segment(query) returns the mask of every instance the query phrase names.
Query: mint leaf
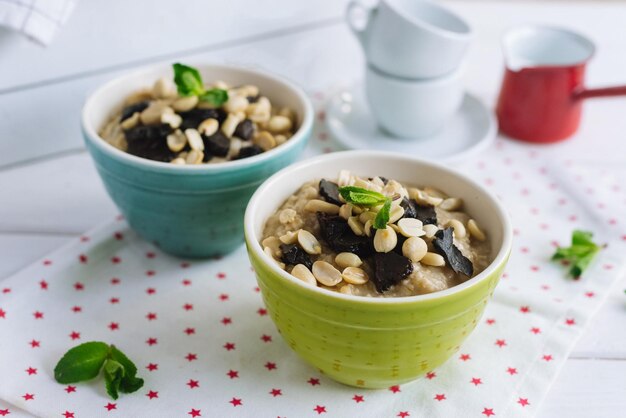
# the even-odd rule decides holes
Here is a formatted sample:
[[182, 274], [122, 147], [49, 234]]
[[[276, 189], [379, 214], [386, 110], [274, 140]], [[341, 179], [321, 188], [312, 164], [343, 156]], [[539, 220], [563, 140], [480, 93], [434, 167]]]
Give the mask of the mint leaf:
[[228, 100], [229, 96], [227, 91], [222, 89], [216, 88], [207, 91], [198, 97], [200, 100], [208, 103], [214, 105], [212, 106], [218, 107], [222, 106]]
[[88, 342], [79, 345], [69, 350], [59, 361], [55, 367], [54, 372], [54, 376], [56, 381], [63, 384], [75, 383], [95, 378], [98, 374], [108, 355], [109, 351], [109, 347], [106, 343], [100, 342]]
[[108, 359], [105, 363], [103, 368], [106, 388], [107, 393], [115, 400], [118, 399], [119, 395], [120, 385], [124, 377], [125, 373], [124, 367], [118, 362], [114, 360]]
[[569, 273], [575, 279], [579, 278], [591, 263], [598, 252], [602, 248], [592, 241], [593, 234], [591, 232], [576, 230], [572, 234], [571, 247], [558, 247], [552, 257], [552, 260], [562, 260], [567, 261], [570, 266]]
[[380, 193], [368, 190], [363, 188], [352, 186], [339, 187], [339, 192], [346, 202], [355, 205], [369, 207], [377, 205], [386, 202], [387, 197]]
[[383, 207], [379, 211], [376, 216], [373, 223], [373, 227], [376, 229], [385, 229], [390, 218], [390, 211], [392, 200], [389, 198], [387, 198], [384, 203]]
[[178, 92], [181, 96], [199, 96], [205, 93], [205, 91], [200, 73], [197, 69], [178, 63], [173, 64], [174, 77], [174, 81], [177, 86]]
[[119, 387], [120, 391], [124, 393], [131, 393], [136, 391], [142, 387], [144, 382], [143, 379], [136, 377], [137, 369], [134, 363], [122, 352], [113, 345], [111, 345], [110, 358], [122, 365], [125, 371], [124, 375], [121, 381], [121, 385]]

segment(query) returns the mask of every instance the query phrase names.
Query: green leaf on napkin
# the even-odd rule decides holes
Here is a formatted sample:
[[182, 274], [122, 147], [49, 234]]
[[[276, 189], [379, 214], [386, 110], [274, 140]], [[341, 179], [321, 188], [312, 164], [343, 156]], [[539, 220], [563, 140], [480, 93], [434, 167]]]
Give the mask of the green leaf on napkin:
[[354, 186], [339, 187], [339, 192], [346, 202], [358, 206], [371, 207], [386, 202], [387, 197], [380, 193], [363, 188]]
[[57, 382], [65, 384], [82, 382], [97, 377], [101, 369], [103, 370], [107, 392], [113, 399], [117, 399], [119, 392], [128, 393], [134, 392], [143, 386], [144, 380], [136, 377], [137, 369], [133, 362], [122, 352], [113, 345], [109, 345], [103, 342], [87, 342], [70, 349], [57, 364], [54, 370], [54, 375]]
[[595, 256], [600, 251], [601, 247], [592, 241], [593, 234], [587, 231], [575, 230], [572, 235], [571, 246], [567, 247], [558, 247], [551, 260], [560, 261], [566, 261], [570, 266], [569, 273], [573, 278], [578, 279], [590, 264]]
[[202, 78], [198, 70], [192, 67], [178, 63], [173, 63], [174, 81], [177, 87], [179, 94], [184, 97], [193, 96], [198, 96], [199, 100], [206, 102], [218, 107], [224, 104], [228, 99], [228, 93], [226, 90], [215, 88], [206, 91], [204, 87]]

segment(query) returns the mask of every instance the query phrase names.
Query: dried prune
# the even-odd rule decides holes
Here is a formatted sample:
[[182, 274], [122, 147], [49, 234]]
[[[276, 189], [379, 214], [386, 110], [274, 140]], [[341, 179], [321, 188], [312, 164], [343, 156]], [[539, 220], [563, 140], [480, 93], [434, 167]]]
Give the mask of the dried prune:
[[233, 135], [246, 141], [251, 140], [254, 132], [254, 123], [250, 119], [246, 119], [239, 123], [236, 128]]
[[373, 279], [374, 284], [378, 292], [381, 293], [387, 290], [393, 285], [398, 283], [413, 272], [413, 265], [409, 259], [394, 252], [390, 252], [386, 253], [376, 253], [374, 256], [374, 267], [375, 273]]
[[421, 220], [424, 225], [428, 224], [432, 224], [437, 225], [437, 217], [436, 212], [434, 206], [428, 205], [424, 205], [415, 204], [416, 214], [416, 218]]
[[208, 137], [202, 135], [203, 140], [205, 148], [205, 153], [220, 157], [224, 157], [228, 154], [230, 147], [230, 139], [224, 135], [221, 131], [217, 131], [216, 133]]
[[320, 225], [320, 230], [322, 237], [330, 248], [337, 252], [351, 252], [362, 258], [370, 256], [374, 251], [372, 242], [367, 236], [358, 236], [354, 234], [348, 225], [345, 219], [335, 215], [329, 215], [319, 212], [316, 215]]
[[339, 187], [336, 183], [322, 179], [319, 183], [319, 193], [322, 198], [327, 202], [337, 205], [342, 205], [339, 196]]
[[160, 125], [152, 125], [146, 126], [140, 125], [127, 130], [124, 132], [128, 145], [127, 152], [140, 157], [158, 161], [169, 162], [176, 155], [167, 147], [166, 137], [172, 132], [172, 128], [165, 123]]
[[404, 210], [403, 218], [417, 218], [417, 208], [416, 210], [417, 203], [407, 197], [403, 197], [402, 202], [401, 200], [400, 205]]
[[463, 274], [468, 277], [472, 277], [473, 273], [473, 266], [471, 261], [463, 255], [461, 251], [453, 244], [453, 228], [446, 228], [437, 232], [433, 241], [433, 247], [439, 254], [443, 256], [447, 264], [451, 267], [454, 272]]
[[236, 159], [241, 159], [251, 157], [262, 153], [264, 151], [260, 147], [256, 145], [251, 145], [253, 146], [243, 147], [241, 148], [238, 155], [237, 155]]
[[205, 120], [210, 118], [217, 119], [220, 124], [224, 121], [226, 117], [226, 113], [221, 109], [211, 109], [195, 108], [188, 111], [179, 113], [183, 120], [180, 127], [181, 130], [190, 129], [196, 129], [201, 122]]
[[248, 96], [246, 97], [248, 101], [250, 104], [255, 103], [259, 100], [260, 96], [261, 95], [257, 95], [255, 96]]
[[150, 101], [142, 101], [140, 102], [134, 103], [123, 108], [122, 112], [121, 113], [120, 122], [121, 122], [127, 119], [137, 112], [141, 112], [146, 109], [149, 105]]
[[281, 256], [281, 261], [288, 265], [292, 265], [303, 264], [310, 270], [312, 269], [312, 262], [309, 254], [304, 251], [301, 247], [295, 244], [281, 244], [280, 247], [282, 255]]

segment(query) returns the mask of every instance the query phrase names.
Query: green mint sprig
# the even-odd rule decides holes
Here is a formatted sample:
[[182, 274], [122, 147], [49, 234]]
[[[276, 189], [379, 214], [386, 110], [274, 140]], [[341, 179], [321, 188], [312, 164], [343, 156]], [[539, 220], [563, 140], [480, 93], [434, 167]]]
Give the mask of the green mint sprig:
[[380, 193], [363, 188], [354, 186], [345, 186], [339, 188], [339, 192], [346, 202], [358, 206], [367, 207], [371, 207], [383, 204], [382, 208], [378, 212], [372, 226], [376, 229], [385, 229], [390, 218], [390, 211], [392, 199]]
[[228, 93], [226, 90], [215, 88], [209, 90], [205, 90], [201, 76], [198, 70], [192, 67], [177, 63], [173, 63], [174, 81], [177, 87], [179, 94], [184, 97], [193, 96], [198, 96], [199, 100], [206, 102], [218, 107], [224, 104], [228, 99]]
[[54, 372], [55, 380], [59, 383], [65, 384], [76, 383], [93, 379], [103, 370], [107, 394], [115, 400], [119, 397], [119, 392], [126, 393], [133, 393], [142, 387], [144, 383], [143, 379], [136, 377], [137, 369], [133, 362], [123, 353], [113, 345], [109, 345], [103, 342], [94, 341], [81, 344], [70, 349], [59, 361], [55, 367]]
[[572, 234], [571, 246], [567, 247], [558, 247], [551, 260], [560, 261], [565, 260], [570, 266], [569, 275], [576, 279], [580, 277], [584, 271], [590, 264], [595, 256], [600, 251], [602, 247], [594, 243], [592, 240], [593, 233], [587, 231], [575, 230]]

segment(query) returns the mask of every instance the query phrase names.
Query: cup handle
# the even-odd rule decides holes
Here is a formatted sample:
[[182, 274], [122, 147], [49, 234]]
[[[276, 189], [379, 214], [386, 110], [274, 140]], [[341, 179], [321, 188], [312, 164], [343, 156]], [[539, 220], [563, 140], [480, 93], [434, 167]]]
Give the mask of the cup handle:
[[602, 88], [588, 89], [584, 88], [574, 93], [574, 99], [583, 99], [601, 97], [606, 97], [626, 95], [626, 85], [621, 85], [623, 86], [618, 86]]
[[[348, 25], [363, 47], [365, 47], [368, 28], [373, 16], [377, 9], [376, 7], [367, 7], [357, 0], [353, 0], [349, 2], [346, 11], [346, 20]], [[365, 18], [365, 24], [361, 27], [358, 26], [355, 21], [355, 13], [359, 13], [359, 12], [363, 14]]]

